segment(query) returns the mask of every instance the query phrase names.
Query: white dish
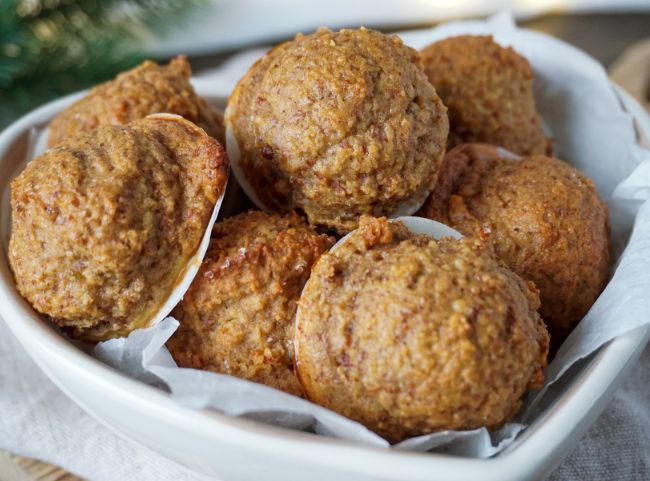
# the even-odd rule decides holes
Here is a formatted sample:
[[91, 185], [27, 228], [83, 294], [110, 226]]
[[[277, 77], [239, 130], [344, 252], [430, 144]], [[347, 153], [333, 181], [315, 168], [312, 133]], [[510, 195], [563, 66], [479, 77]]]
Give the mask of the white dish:
[[[571, 449], [604, 408], [650, 338], [650, 325], [616, 338], [552, 388], [558, 393], [555, 399], [511, 447], [496, 457], [486, 460], [469, 459], [440, 454], [416, 453], [365, 446], [315, 435], [273, 427], [245, 419], [229, 417], [213, 411], [196, 411], [181, 407], [162, 391], [133, 380], [101, 363], [67, 341], [37, 315], [16, 291], [6, 256], [9, 220], [8, 194], [10, 181], [23, 165], [30, 152], [31, 139], [55, 114], [78, 98], [78, 94], [51, 103], [22, 118], [0, 135], [0, 191], [2, 198], [0, 229], [4, 255], [0, 259], [0, 314], [30, 355], [47, 375], [73, 400], [108, 427], [197, 471], [231, 480], [304, 480], [321, 481], [337, 479], [421, 481], [474, 479], [507, 481], [539, 479], [550, 472]], [[637, 128], [650, 137], [648, 121], [637, 104], [622, 91], [618, 91], [622, 104], [637, 119]], [[210, 97], [209, 87], [199, 81], [196, 86], [199, 93]], [[211, 97], [213, 101], [223, 103], [224, 99]]]

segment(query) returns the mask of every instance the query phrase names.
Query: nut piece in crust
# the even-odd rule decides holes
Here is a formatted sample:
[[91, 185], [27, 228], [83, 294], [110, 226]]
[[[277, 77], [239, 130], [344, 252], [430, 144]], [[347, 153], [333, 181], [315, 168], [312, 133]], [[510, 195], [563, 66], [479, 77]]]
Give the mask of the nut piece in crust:
[[[228, 142], [235, 174], [254, 200], [267, 210], [282, 211], [296, 209], [304, 212], [312, 225], [323, 226], [344, 233], [356, 227], [360, 214], [393, 215], [398, 212], [413, 213], [422, 203], [434, 185], [438, 167], [444, 154], [448, 130], [446, 110], [421, 68], [417, 52], [403, 44], [399, 38], [363, 29], [334, 32], [325, 29], [277, 46], [256, 63], [240, 81], [230, 99], [226, 113]], [[241, 155], [236, 160], [230, 134]]]
[[536, 110], [532, 91], [533, 75], [528, 61], [509, 47], [505, 48], [494, 42], [490, 36], [459, 36], [436, 42], [424, 49], [421, 53], [426, 73], [448, 110], [450, 127], [448, 144], [449, 148], [464, 142], [483, 142], [501, 146], [520, 155], [538, 154], [550, 154], [551, 144], [542, 131], [540, 118]]
[[490, 239], [496, 255], [521, 276], [534, 282], [540, 291], [542, 316], [549, 328], [553, 347], [558, 347], [575, 325], [588, 311], [604, 287], [608, 277], [610, 253], [610, 231], [607, 207], [599, 197], [593, 183], [578, 171], [564, 162], [544, 156], [531, 156], [515, 160], [493, 146], [477, 144], [458, 146], [448, 153], [437, 185], [419, 214], [447, 224], [467, 235], [476, 235]]
[[300, 299], [296, 330], [296, 367], [306, 396], [313, 401], [360, 422], [393, 443], [417, 435], [448, 429], [495, 428], [508, 421], [519, 410], [521, 397], [526, 389], [541, 386], [548, 349], [548, 335], [538, 312], [539, 299], [535, 287], [498, 263], [480, 242], [470, 239], [434, 238], [410, 233], [402, 223], [363, 217], [359, 228], [350, 238], [318, 261]]
[[179, 115], [202, 127], [206, 132], [223, 144], [225, 139], [221, 115], [207, 104], [205, 100], [197, 95], [190, 83], [191, 68], [185, 56], [179, 56], [166, 66], [160, 66], [150, 60], [131, 70], [120, 74], [113, 80], [96, 86], [84, 97], [55, 117], [49, 125], [48, 134], [48, 145], [52, 146], [77, 133], [90, 131], [101, 125], [122, 125], [155, 113], [170, 113]]
[[211, 244], [200, 270], [184, 298], [172, 314], [180, 321], [179, 329], [168, 342], [168, 347], [179, 366], [210, 370], [258, 382], [297, 395], [302, 395], [302, 390], [294, 373], [293, 358], [294, 317], [299, 296], [316, 259], [331, 246], [333, 241], [330, 237], [316, 234], [297, 214], [283, 216], [251, 211], [226, 220], [215, 225]]
[[225, 189], [228, 167], [226, 154], [219, 143], [194, 124], [177, 116], [160, 115], [133, 122], [125, 126], [102, 126], [89, 133], [70, 137], [33, 160], [13, 182], [11, 191], [12, 223], [9, 257], [19, 291], [38, 311], [49, 316], [75, 338], [96, 341], [127, 335], [132, 330], [146, 326], [162, 307], [184, 273], [204, 234], [216, 202]]

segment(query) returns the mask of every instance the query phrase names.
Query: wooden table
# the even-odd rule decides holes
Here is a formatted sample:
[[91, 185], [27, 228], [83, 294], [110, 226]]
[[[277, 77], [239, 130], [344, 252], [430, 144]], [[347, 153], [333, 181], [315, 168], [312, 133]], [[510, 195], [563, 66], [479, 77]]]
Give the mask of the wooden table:
[[0, 481], [82, 481], [81, 479], [55, 466], [36, 460], [17, 456], [4, 452], [0, 452]]

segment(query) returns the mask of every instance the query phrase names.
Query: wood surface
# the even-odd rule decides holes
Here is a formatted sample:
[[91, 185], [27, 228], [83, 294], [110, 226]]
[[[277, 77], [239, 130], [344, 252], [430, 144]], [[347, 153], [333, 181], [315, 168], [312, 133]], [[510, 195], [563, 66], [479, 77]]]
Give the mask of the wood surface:
[[58, 467], [36, 460], [13, 455], [12, 454], [0, 451], [0, 481], [83, 481], [81, 478], [77, 477]]

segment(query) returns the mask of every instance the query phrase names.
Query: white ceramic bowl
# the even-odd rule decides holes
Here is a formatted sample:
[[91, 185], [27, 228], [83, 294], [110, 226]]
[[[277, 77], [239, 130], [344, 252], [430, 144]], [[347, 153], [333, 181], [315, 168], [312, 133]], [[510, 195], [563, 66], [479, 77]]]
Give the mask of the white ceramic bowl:
[[[460, 458], [442, 454], [416, 453], [365, 446], [306, 433], [281, 429], [245, 419], [229, 417], [216, 412], [190, 410], [177, 405], [166, 393], [131, 379], [94, 359], [68, 342], [36, 314], [16, 290], [6, 256], [10, 216], [8, 197], [10, 180], [20, 171], [31, 154], [30, 147], [36, 129], [41, 128], [58, 112], [78, 98], [78, 94], [51, 103], [22, 118], [0, 135], [0, 192], [2, 196], [0, 227], [3, 254], [0, 258], [0, 314], [27, 351], [44, 372], [73, 400], [108, 427], [192, 469], [228, 480], [321, 481], [337, 479], [415, 481], [493, 480], [506, 481], [540, 479], [554, 468], [575, 444], [604, 408], [630, 367], [634, 364], [650, 336], [650, 325], [615, 339], [553, 388], [556, 392], [556, 399], [508, 449], [493, 459], [483, 460]], [[637, 119], [639, 129], [650, 137], [650, 129], [640, 107], [628, 96], [619, 90], [622, 103]], [[208, 86], [197, 81], [196, 86], [200, 94], [210, 94]], [[212, 97], [213, 101], [224, 103], [224, 99]]]

